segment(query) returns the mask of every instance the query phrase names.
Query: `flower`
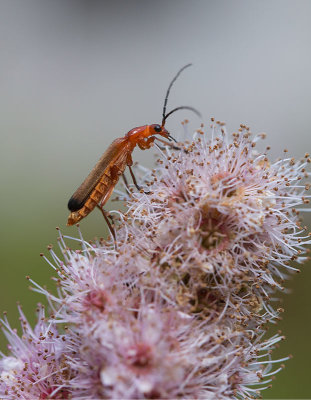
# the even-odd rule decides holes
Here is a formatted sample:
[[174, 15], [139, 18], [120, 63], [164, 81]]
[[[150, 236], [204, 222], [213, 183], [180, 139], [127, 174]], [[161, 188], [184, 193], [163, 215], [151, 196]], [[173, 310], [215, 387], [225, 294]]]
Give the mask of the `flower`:
[[242, 125], [238, 133], [234, 133], [231, 141], [222, 123], [213, 125], [210, 139], [199, 130], [200, 137], [185, 148], [185, 152], [173, 153], [166, 159], [159, 161], [160, 165], [150, 176], [149, 186], [152, 194], [135, 193], [129, 203], [129, 215], [140, 226], [141, 236], [152, 237], [152, 244], [147, 243], [147, 251], [153, 252], [156, 264], [164, 266], [159, 272], [164, 275], [168, 294], [177, 277], [181, 279], [187, 278], [187, 284], [182, 286], [184, 299], [186, 290], [191, 303], [197, 304], [203, 299], [219, 298], [222, 302], [227, 298], [234, 308], [239, 307], [238, 312], [251, 317], [250, 313], [262, 310], [269, 315], [269, 319], [277, 317], [269, 304], [269, 295], [280, 289], [289, 272], [299, 270], [289, 265], [293, 260], [301, 264], [307, 259], [305, 246], [310, 243], [309, 235], [303, 235], [297, 206], [309, 203], [305, 192], [310, 186], [300, 182], [307, 176], [306, 167], [310, 160], [307, 154], [304, 160], [284, 159], [270, 164], [266, 153], [261, 154], [255, 151], [256, 142], [265, 136], [261, 135], [252, 138], [247, 127]]
[[180, 151], [167, 149], [158, 162], [157, 168], [145, 176], [150, 193], [134, 192], [127, 196], [128, 212], [119, 215], [116, 233], [117, 243], [99, 240], [89, 244], [79, 232], [79, 250], [71, 250], [66, 243], [71, 239], [60, 234], [58, 242], [62, 255], [49, 246], [50, 257], [46, 259], [56, 271], [57, 295], [31, 281], [34, 290], [46, 295], [51, 312], [47, 318], [40, 306], [37, 327], [32, 331], [20, 309], [23, 332], [21, 339], [4, 318], [4, 330], [10, 343], [10, 354], [2, 357], [0, 394], [4, 398], [15, 396], [25, 399], [38, 398], [88, 399], [109, 398], [135, 399], [139, 398], [232, 399], [252, 399], [270, 385], [273, 375], [284, 367], [273, 366], [288, 359], [272, 360], [271, 353], [276, 344], [285, 337], [278, 335], [266, 338], [266, 324], [277, 321], [282, 310], [271, 307], [272, 298], [290, 273], [298, 270], [290, 265], [294, 261], [301, 263], [307, 259], [305, 247], [311, 241], [302, 228], [297, 207], [308, 202], [305, 192], [309, 186], [302, 181], [307, 177], [306, 166], [310, 161], [308, 154], [303, 161], [287, 159], [270, 162], [266, 151], [262, 154], [255, 150], [256, 143], [263, 135], [252, 137], [247, 127], [243, 126], [230, 138], [222, 123], [212, 123], [210, 138], [200, 129], [191, 143], [180, 144]]
[[46, 321], [44, 306], [39, 305], [37, 311], [38, 321], [34, 329], [32, 329], [22, 311], [21, 307], [19, 306], [20, 319], [22, 328], [22, 337], [19, 337], [16, 330], [12, 329], [6, 318], [2, 321], [4, 334], [10, 344], [8, 348], [11, 354], [8, 356], [3, 355], [0, 364], [1, 375], [0, 382], [0, 395], [2, 399], [61, 399], [68, 398], [69, 393], [68, 388], [68, 381], [73, 377], [67, 359], [73, 356], [71, 339], [67, 335], [59, 333], [55, 323]]

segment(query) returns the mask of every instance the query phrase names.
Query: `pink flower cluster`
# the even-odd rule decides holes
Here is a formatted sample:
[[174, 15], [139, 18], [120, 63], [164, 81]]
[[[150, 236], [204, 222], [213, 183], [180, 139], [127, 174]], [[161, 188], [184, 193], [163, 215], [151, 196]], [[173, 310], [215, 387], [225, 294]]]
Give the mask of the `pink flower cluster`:
[[183, 143], [180, 151], [172, 150], [161, 151], [157, 167], [143, 177], [150, 193], [136, 192], [126, 194], [128, 210], [125, 214], [118, 213], [116, 243], [100, 240], [95, 243], [85, 242], [80, 233], [79, 250], [69, 250], [65, 236], [59, 235], [61, 257], [51, 248], [48, 261], [56, 270], [57, 296], [32, 281], [33, 289], [45, 295], [49, 303], [49, 314], [45, 315], [42, 306], [38, 312], [38, 323], [33, 331], [20, 309], [23, 334], [20, 338], [5, 319], [2, 327], [10, 344], [10, 355], [2, 355], [0, 363], [0, 397], [4, 399], [177, 399], [251, 399], [260, 395], [260, 391], [269, 386], [274, 374], [282, 368], [281, 360], [273, 360], [270, 353], [283, 336], [266, 337], [266, 325], [277, 320], [282, 309], [273, 309], [272, 302], [290, 272], [296, 271], [291, 262], [302, 263], [307, 259], [305, 247], [311, 240], [301, 225], [297, 207], [308, 202], [305, 192], [308, 188], [306, 166], [310, 162], [309, 155], [299, 161], [289, 158], [270, 163], [266, 151], [262, 153], [255, 151], [256, 142], [264, 135], [252, 136], [245, 125], [230, 137], [221, 122], [213, 123], [207, 135], [200, 128], [191, 143]]

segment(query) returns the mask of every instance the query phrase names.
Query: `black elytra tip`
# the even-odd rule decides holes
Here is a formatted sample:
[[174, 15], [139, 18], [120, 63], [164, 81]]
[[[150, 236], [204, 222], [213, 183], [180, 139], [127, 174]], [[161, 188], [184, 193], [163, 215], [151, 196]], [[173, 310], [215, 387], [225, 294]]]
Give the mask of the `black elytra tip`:
[[79, 201], [73, 197], [71, 197], [68, 203], [68, 209], [72, 212], [77, 211], [83, 207], [84, 203], [84, 202]]

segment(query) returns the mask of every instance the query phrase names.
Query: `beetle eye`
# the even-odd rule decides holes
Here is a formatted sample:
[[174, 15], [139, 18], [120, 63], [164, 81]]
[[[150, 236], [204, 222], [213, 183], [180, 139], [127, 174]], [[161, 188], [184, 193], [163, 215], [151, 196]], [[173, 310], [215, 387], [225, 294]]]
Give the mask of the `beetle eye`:
[[161, 126], [156, 124], [155, 126], [154, 124], [154, 130], [157, 132], [161, 132]]

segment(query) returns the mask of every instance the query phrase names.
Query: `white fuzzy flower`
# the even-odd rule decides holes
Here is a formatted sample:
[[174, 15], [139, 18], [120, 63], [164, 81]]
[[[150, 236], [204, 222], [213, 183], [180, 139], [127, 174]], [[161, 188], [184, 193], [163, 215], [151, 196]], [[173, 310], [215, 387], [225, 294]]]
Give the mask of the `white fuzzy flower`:
[[287, 359], [272, 360], [270, 353], [283, 336], [266, 337], [266, 324], [276, 322], [281, 310], [272, 308], [271, 300], [290, 271], [297, 271], [292, 262], [302, 263], [306, 258], [305, 246], [311, 242], [300, 224], [298, 207], [308, 202], [305, 192], [309, 185], [302, 182], [307, 175], [306, 166], [310, 161], [307, 155], [303, 161], [288, 159], [270, 162], [266, 154], [255, 151], [255, 145], [262, 135], [252, 138], [247, 127], [243, 126], [230, 138], [221, 123], [213, 124], [209, 135], [200, 130], [193, 142], [182, 145], [180, 150], [162, 152], [157, 168], [150, 173], [146, 183], [151, 193], [134, 193], [128, 197], [128, 212], [121, 216], [116, 232], [117, 244], [100, 241], [90, 244], [79, 235], [79, 250], [71, 250], [65, 237], [59, 235], [60, 255], [50, 247], [50, 259], [45, 258], [56, 271], [57, 294], [52, 294], [32, 281], [34, 289], [47, 297], [50, 307], [49, 317], [40, 309], [37, 327], [32, 330], [21, 311], [22, 338], [3, 320], [4, 330], [10, 343], [10, 354], [0, 361], [0, 398], [43, 399], [49, 398], [82, 400], [103, 398], [142, 399], [252, 399], [270, 385], [274, 374], [283, 369], [274, 365]]

